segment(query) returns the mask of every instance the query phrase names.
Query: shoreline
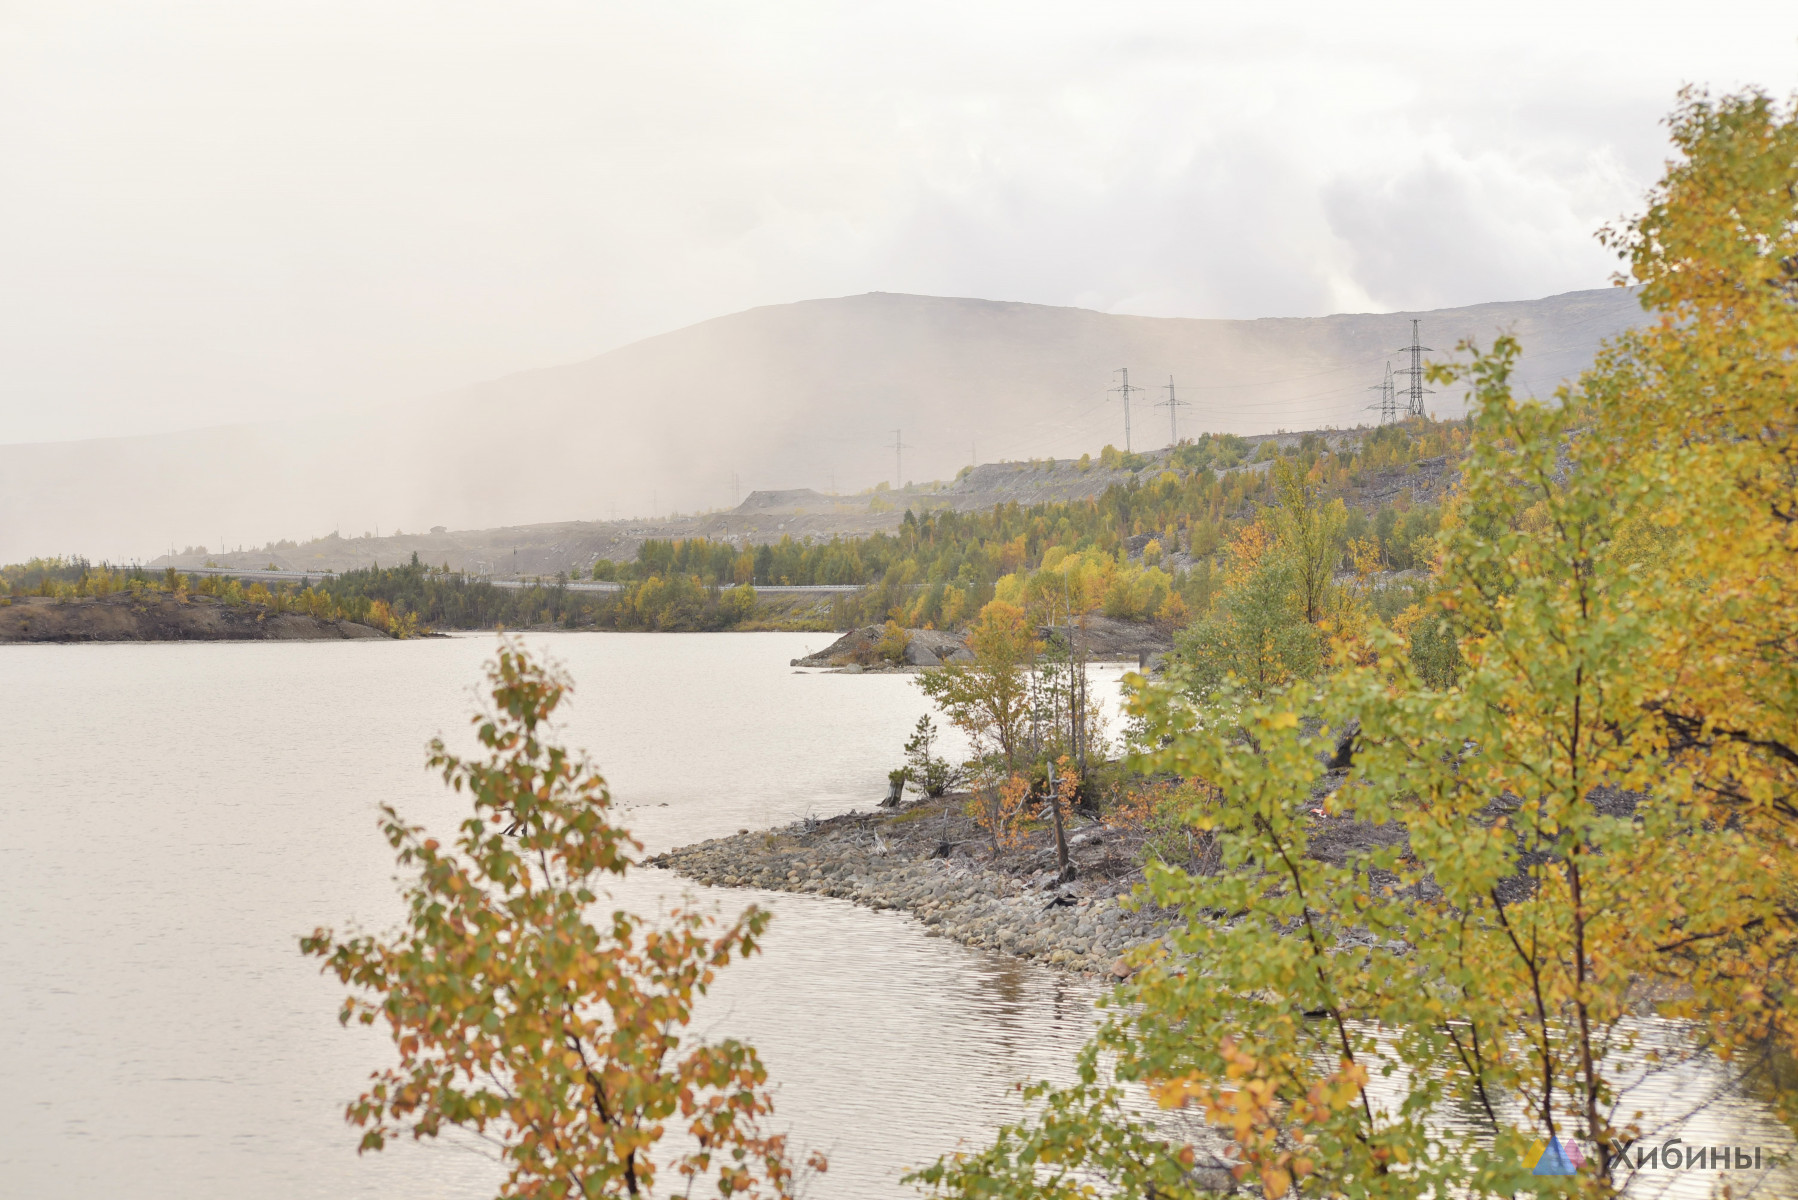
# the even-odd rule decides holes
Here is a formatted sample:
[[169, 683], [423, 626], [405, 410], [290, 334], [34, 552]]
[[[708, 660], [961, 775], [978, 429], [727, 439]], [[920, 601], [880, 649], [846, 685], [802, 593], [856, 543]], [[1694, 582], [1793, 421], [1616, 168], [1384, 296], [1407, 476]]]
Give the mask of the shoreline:
[[[1074, 973], [1124, 979], [1133, 973], [1129, 951], [1162, 938], [1183, 917], [1137, 894], [1147, 860], [1181, 852], [1139, 821], [1111, 822], [1076, 807], [1064, 816], [1073, 879], [1060, 883], [1052, 831], [1044, 820], [1031, 820], [995, 858], [991, 834], [970, 815], [970, 793], [952, 793], [886, 809], [799, 821], [776, 829], [750, 830], [672, 849], [643, 861], [709, 886], [764, 889], [831, 896], [874, 909], [905, 911], [925, 923], [927, 936], [944, 936], [974, 948], [994, 950]], [[1402, 827], [1370, 825], [1350, 814], [1313, 812], [1308, 855], [1341, 866], [1381, 846], [1404, 842]], [[1218, 869], [1211, 850], [1188, 843], [1179, 868], [1205, 873]], [[1324, 796], [1341, 784], [1341, 769], [1322, 771], [1312, 798]], [[1628, 806], [1629, 796], [1621, 793], [1600, 802]]]
[[1129, 838], [1093, 821], [1076, 817], [1069, 825], [1070, 854], [1080, 872], [1072, 882], [1057, 884], [1053, 850], [1037, 835], [992, 861], [988, 837], [963, 811], [968, 795], [952, 794], [940, 799], [924, 799], [892, 812], [852, 813], [825, 819], [806, 819], [781, 828], [740, 833], [672, 849], [644, 861], [708, 886], [768, 889], [841, 898], [871, 909], [905, 911], [926, 925], [925, 933], [1080, 974], [1121, 978], [1131, 973], [1123, 958], [1130, 949], [1161, 937], [1173, 915], [1133, 903], [1130, 893], [1141, 872], [1115, 852]]
[[179, 599], [169, 593], [146, 590], [140, 594], [122, 590], [105, 596], [67, 597], [16, 596], [0, 599], [0, 645], [232, 642], [390, 640], [389, 633], [344, 619], [321, 619], [302, 612], [279, 612], [254, 604], [229, 604], [212, 596], [190, 595]]

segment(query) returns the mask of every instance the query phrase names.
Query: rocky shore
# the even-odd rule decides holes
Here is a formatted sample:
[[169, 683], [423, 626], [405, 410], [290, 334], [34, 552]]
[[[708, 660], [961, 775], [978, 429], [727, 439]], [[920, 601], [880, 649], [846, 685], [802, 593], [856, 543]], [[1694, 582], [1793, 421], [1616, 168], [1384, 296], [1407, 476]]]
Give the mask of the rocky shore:
[[[1183, 842], [1183, 849], [1147, 850], [1142, 826], [1110, 825], [1075, 811], [1067, 819], [1070, 858], [1077, 874], [1061, 883], [1050, 831], [1039, 822], [1026, 830], [1021, 841], [994, 855], [990, 835], [968, 816], [969, 796], [951, 795], [897, 809], [803, 821], [771, 831], [748, 831], [676, 849], [647, 861], [708, 885], [810, 893], [845, 899], [870, 908], [909, 911], [935, 935], [1082, 973], [1128, 976], [1127, 950], [1161, 937], [1177, 915], [1134, 899], [1144, 859], [1163, 852], [1187, 855], [1175, 865], [1201, 874], [1218, 870], [1217, 853], [1202, 840]], [[1310, 802], [1308, 855], [1341, 866], [1383, 846], [1404, 846], [1405, 832], [1398, 824], [1376, 825], [1311, 805], [1341, 784], [1345, 771], [1335, 766], [1320, 775]], [[1590, 799], [1601, 812], [1626, 818], [1639, 798], [1616, 788], [1597, 788]], [[1522, 898], [1531, 885], [1523, 871], [1499, 881], [1501, 896]], [[1500, 800], [1489, 810], [1493, 819], [1515, 808], [1513, 801]]]
[[911, 912], [927, 926], [927, 936], [944, 936], [970, 946], [999, 951], [1075, 972], [1128, 974], [1122, 957], [1129, 948], [1159, 936], [1171, 915], [1154, 909], [1136, 910], [1127, 893], [1140, 876], [1133, 853], [1122, 853], [1127, 837], [1093, 821], [1073, 819], [1069, 845], [1079, 873], [1072, 883], [1058, 884], [1053, 851], [1041, 834], [991, 860], [987, 837], [964, 813], [966, 796], [917, 803], [897, 813], [854, 813], [823, 820], [808, 820], [773, 831], [748, 831], [671, 851], [648, 861], [708, 885], [813, 893], [845, 899], [873, 908]]
[[791, 666], [836, 668], [853, 674], [866, 670], [901, 670], [935, 666], [945, 662], [971, 661], [973, 657], [961, 636], [943, 631], [906, 628], [900, 662], [889, 661], [882, 656], [881, 646], [885, 631], [883, 626], [871, 625], [850, 630], [824, 649], [807, 656], [791, 660]]
[[[964, 635], [940, 630], [911, 628], [903, 630], [904, 644], [898, 660], [890, 660], [882, 655], [884, 626], [872, 625], [849, 630], [829, 646], [810, 655], [790, 661], [794, 667], [831, 668], [847, 673], [915, 670], [953, 662], [968, 662], [974, 660]], [[1057, 639], [1076, 642], [1083, 657], [1092, 662], [1135, 662], [1148, 667], [1173, 649], [1172, 631], [1158, 624], [1116, 619], [1094, 614], [1083, 617], [1077, 627], [1041, 626], [1036, 635], [1046, 642]]]
[[[1135, 898], [1145, 860], [1158, 858], [1202, 875], [1219, 869], [1216, 848], [1202, 834], [1169, 839], [1120, 808], [1104, 819], [1075, 809], [1065, 817], [1073, 879], [1061, 882], [1052, 833], [1045, 820], [1034, 820], [995, 854], [991, 835], [972, 818], [969, 794], [952, 794], [894, 808], [801, 822], [771, 831], [749, 831], [676, 849], [648, 861], [707, 885], [803, 892], [846, 899], [871, 908], [908, 911], [927, 925], [929, 934], [1083, 973], [1127, 976], [1129, 949], [1161, 937], [1177, 916]], [[1327, 813], [1319, 802], [1343, 783], [1351, 734], [1321, 768], [1310, 799], [1306, 801], [1310, 856], [1340, 866], [1383, 846], [1404, 844], [1402, 826], [1369, 824], [1348, 813]]]

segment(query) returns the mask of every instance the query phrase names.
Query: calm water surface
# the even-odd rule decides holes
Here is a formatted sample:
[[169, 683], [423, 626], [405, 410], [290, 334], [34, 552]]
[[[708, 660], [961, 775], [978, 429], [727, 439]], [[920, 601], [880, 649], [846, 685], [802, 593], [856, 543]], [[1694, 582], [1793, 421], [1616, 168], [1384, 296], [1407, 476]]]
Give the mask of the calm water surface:
[[[375, 828], [381, 801], [443, 831], [464, 811], [423, 767], [423, 743], [438, 731], [465, 744], [474, 681], [494, 642], [485, 635], [424, 642], [6, 647], [0, 654], [0, 1178], [0, 1195], [43, 1197], [465, 1197], [489, 1195], [494, 1168], [471, 1147], [430, 1143], [357, 1158], [341, 1109], [389, 1054], [380, 1036], [336, 1025], [341, 989], [297, 953], [296, 937], [321, 923], [385, 926], [398, 916], [390, 852]], [[833, 1161], [812, 1194], [828, 1198], [902, 1195], [898, 1174], [1013, 1115], [1012, 1083], [1062, 1069], [1090, 1026], [1091, 989], [1052, 973], [927, 937], [913, 919], [816, 897], [702, 888], [704, 899], [733, 912], [753, 897], [776, 912], [764, 955], [728, 971], [704, 1012], [704, 1031], [752, 1038], [778, 1084], [776, 1122]], [[800, 674], [785, 665], [828, 635], [566, 635], [535, 639], [570, 668], [578, 684], [565, 738], [592, 751], [650, 851], [737, 830], [873, 806], [925, 701], [907, 676]], [[641, 871], [616, 893], [625, 906], [651, 913], [691, 886], [661, 871]]]
[[[424, 741], [438, 732], [465, 746], [477, 675], [494, 639], [476, 636], [416, 642], [0, 647], [0, 1161], [0, 1198], [489, 1197], [496, 1170], [478, 1148], [445, 1140], [357, 1158], [341, 1109], [391, 1053], [380, 1034], [336, 1025], [341, 989], [297, 953], [297, 936], [319, 924], [388, 926], [399, 914], [389, 850], [376, 831], [376, 805], [391, 800], [413, 819], [447, 832], [465, 810], [422, 766]], [[700, 888], [702, 899], [732, 913], [753, 898], [776, 913], [764, 955], [727, 971], [701, 1014], [705, 1034], [746, 1036], [758, 1046], [778, 1087], [776, 1124], [832, 1159], [810, 1195], [847, 1198], [906, 1196], [898, 1175], [1016, 1115], [1014, 1082], [1062, 1075], [1092, 1022], [1090, 985], [924, 935], [917, 921], [820, 897]], [[793, 671], [784, 664], [829, 636], [564, 634], [534, 641], [568, 666], [578, 683], [565, 740], [591, 750], [649, 851], [734, 831], [873, 806], [924, 701], [908, 676], [836, 676]], [[1662, 1113], [1705, 1110], [1682, 1130], [1688, 1142], [1792, 1145], [1758, 1105], [1716, 1092], [1721, 1075], [1703, 1063], [1640, 1083], [1631, 1100]], [[674, 901], [691, 885], [653, 869], [633, 874], [614, 895], [645, 914]], [[1636, 1179], [1631, 1195], [1705, 1196], [1726, 1177], [1684, 1172]], [[1730, 1178], [1740, 1194], [1798, 1195], [1798, 1177]]]

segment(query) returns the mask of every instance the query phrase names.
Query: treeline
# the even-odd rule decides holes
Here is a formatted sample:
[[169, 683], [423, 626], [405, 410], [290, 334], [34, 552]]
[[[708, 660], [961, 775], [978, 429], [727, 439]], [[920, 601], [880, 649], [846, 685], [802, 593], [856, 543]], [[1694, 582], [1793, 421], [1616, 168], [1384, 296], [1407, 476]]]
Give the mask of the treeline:
[[701, 538], [645, 541], [633, 563], [595, 563], [593, 578], [629, 581], [691, 576], [706, 586], [859, 585], [867, 590], [836, 605], [840, 625], [896, 620], [908, 626], [956, 627], [965, 624], [1004, 589], [1016, 599], [1032, 573], [1076, 557], [1097, 588], [1092, 609], [1128, 619], [1159, 619], [1177, 624], [1209, 612], [1218, 590], [1222, 551], [1241, 530], [1277, 503], [1273, 470], [1227, 470], [1246, 461], [1282, 463], [1322, 497], [1348, 500], [1338, 545], [1343, 569], [1350, 540], [1371, 544], [1383, 569], [1406, 570], [1425, 565], [1441, 519], [1437, 505], [1413, 502], [1403, 493], [1389, 503], [1369, 506], [1355, 494], [1383, 473], [1415, 470], [1420, 461], [1459, 456], [1468, 444], [1465, 423], [1417, 418], [1337, 440], [1311, 433], [1283, 450], [1270, 438], [1253, 452], [1242, 438], [1209, 435], [1177, 446], [1151, 474], [1151, 459], [1104, 448], [1100, 464], [1138, 472], [1094, 499], [1023, 505], [1010, 502], [982, 512], [907, 512], [898, 531], [818, 542], [790, 538], [751, 548]]
[[652, 573], [628, 582], [617, 593], [570, 590], [565, 579], [505, 589], [483, 579], [421, 564], [415, 554], [407, 566], [353, 570], [328, 579], [318, 586], [345, 606], [381, 602], [397, 612], [413, 616], [426, 628], [449, 629], [522, 628], [547, 625], [615, 630], [699, 631], [741, 628], [757, 615], [754, 587], [711, 585], [690, 572]]
[[248, 582], [224, 575], [188, 575], [169, 568], [161, 572], [70, 559], [37, 559], [0, 568], [0, 597], [33, 595], [69, 599], [109, 596], [118, 593], [212, 596], [229, 605], [255, 605], [276, 612], [299, 612], [323, 620], [349, 620], [402, 638], [441, 629], [481, 629], [553, 626], [617, 630], [698, 631], [744, 628], [760, 615], [753, 586], [711, 586], [692, 574], [649, 575], [611, 593], [574, 591], [562, 580], [511, 588], [421, 563], [415, 554], [410, 563], [397, 567], [372, 567], [329, 576], [315, 584]]
[[423, 631], [414, 614], [396, 609], [384, 599], [365, 596], [335, 596], [326, 588], [289, 584], [272, 587], [258, 580], [248, 584], [229, 576], [184, 574], [171, 567], [157, 573], [135, 566], [94, 565], [81, 558], [40, 558], [0, 568], [0, 603], [10, 603], [13, 597], [37, 596], [63, 600], [103, 598], [121, 593], [139, 598], [161, 594], [183, 603], [193, 596], [211, 597], [231, 607], [254, 606], [276, 613], [297, 613], [323, 621], [348, 621], [373, 627], [399, 639], [414, 636]]
[[39, 558], [24, 563], [0, 565], [0, 596], [67, 596], [108, 595], [136, 580], [141, 587], [156, 586], [164, 581], [137, 567], [120, 567], [102, 563], [97, 566], [82, 558]]
[[[1079, 611], [1180, 626], [1211, 614], [1226, 583], [1232, 542], [1278, 504], [1274, 476], [1293, 472], [1321, 497], [1348, 500], [1336, 543], [1338, 569], [1350, 570], [1349, 543], [1366, 543], [1382, 569], [1405, 570], [1426, 565], [1442, 517], [1437, 506], [1407, 499], [1370, 507], [1355, 492], [1380, 475], [1465, 450], [1464, 424], [1417, 419], [1337, 440], [1311, 433], [1283, 450], [1273, 438], [1253, 447], [1240, 437], [1205, 435], [1156, 460], [1105, 447], [1098, 464], [1137, 473], [1094, 499], [1024, 505], [1008, 503], [980, 512], [907, 512], [897, 532], [817, 542], [792, 538], [749, 548], [703, 538], [645, 541], [631, 563], [596, 562], [590, 576], [621, 583], [618, 593], [575, 592], [561, 579], [512, 588], [419, 562], [344, 572], [313, 586], [252, 584], [207, 575], [177, 584], [154, 572], [49, 558], [0, 569], [6, 593], [104, 594], [92, 590], [129, 586], [219, 594], [225, 600], [409, 630], [543, 627], [693, 631], [767, 626], [753, 589], [781, 585], [856, 585], [864, 590], [832, 599], [829, 622], [838, 628], [894, 620], [907, 627], [963, 627], [994, 599], [1055, 612], [1071, 601]], [[1272, 460], [1264, 470], [1228, 469]]]

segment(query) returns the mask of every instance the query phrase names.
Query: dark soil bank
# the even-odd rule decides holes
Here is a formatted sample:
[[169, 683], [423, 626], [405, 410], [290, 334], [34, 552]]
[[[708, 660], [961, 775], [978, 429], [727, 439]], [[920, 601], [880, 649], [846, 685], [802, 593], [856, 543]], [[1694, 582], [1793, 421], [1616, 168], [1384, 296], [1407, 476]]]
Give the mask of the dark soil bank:
[[331, 640], [381, 638], [387, 636], [368, 626], [345, 621], [324, 621], [297, 613], [277, 614], [257, 605], [230, 606], [215, 597], [190, 595], [180, 600], [167, 593], [147, 592], [140, 596], [123, 592], [107, 596], [75, 598], [13, 597], [9, 603], [0, 600], [0, 643], [226, 640]]

